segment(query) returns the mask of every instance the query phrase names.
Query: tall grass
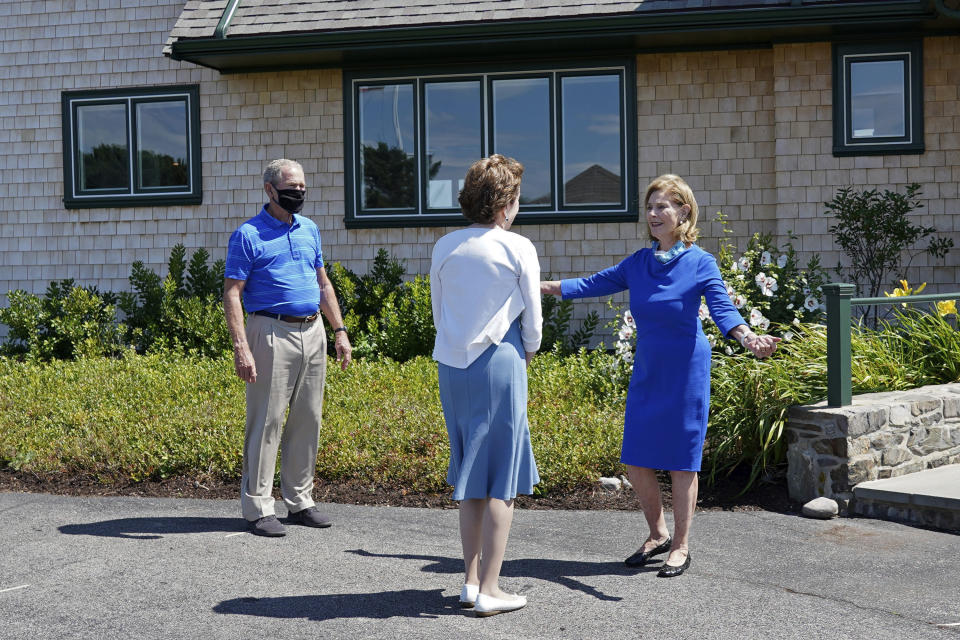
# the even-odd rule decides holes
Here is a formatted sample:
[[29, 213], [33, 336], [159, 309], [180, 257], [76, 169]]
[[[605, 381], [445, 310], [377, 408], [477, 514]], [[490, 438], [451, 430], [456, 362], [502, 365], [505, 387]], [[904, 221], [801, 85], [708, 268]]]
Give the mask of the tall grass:
[[[827, 394], [826, 329], [821, 325], [806, 325], [792, 330], [792, 339], [780, 343], [777, 353], [769, 359], [760, 360], [741, 354], [718, 359], [712, 374], [711, 416], [704, 462], [708, 481], [737, 467], [745, 466], [751, 469], [750, 482], [785, 459], [786, 445], [784, 434], [788, 409], [794, 405], [814, 403], [825, 399]], [[852, 389], [854, 393], [900, 390], [926, 385], [960, 381], [960, 334], [948, 319], [935, 314], [912, 312], [897, 314], [896, 322], [883, 324], [876, 332], [856, 325], [851, 331]]]

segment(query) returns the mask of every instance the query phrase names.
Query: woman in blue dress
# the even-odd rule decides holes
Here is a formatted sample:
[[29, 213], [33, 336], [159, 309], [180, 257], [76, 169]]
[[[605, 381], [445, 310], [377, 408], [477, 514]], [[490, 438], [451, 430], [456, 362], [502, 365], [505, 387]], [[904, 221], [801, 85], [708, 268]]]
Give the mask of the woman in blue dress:
[[[629, 289], [630, 309], [636, 324], [636, 352], [627, 396], [621, 460], [625, 465], [649, 528], [649, 536], [625, 562], [632, 567], [644, 565], [654, 556], [670, 552], [658, 574], [661, 578], [680, 575], [691, 565], [687, 538], [697, 499], [698, 479], [709, 410], [711, 350], [698, 318], [702, 296], [706, 301], [713, 320], [724, 335], [736, 339], [759, 358], [774, 352], [779, 338], [753, 333], [730, 301], [714, 257], [696, 245], [698, 207], [690, 186], [677, 175], [662, 175], [649, 184], [645, 196], [646, 221], [653, 246], [639, 250], [616, 265], [589, 277], [541, 282], [542, 294], [562, 295], [564, 299], [603, 296]], [[675, 534], [671, 537], [667, 528], [656, 470], [671, 471]]]

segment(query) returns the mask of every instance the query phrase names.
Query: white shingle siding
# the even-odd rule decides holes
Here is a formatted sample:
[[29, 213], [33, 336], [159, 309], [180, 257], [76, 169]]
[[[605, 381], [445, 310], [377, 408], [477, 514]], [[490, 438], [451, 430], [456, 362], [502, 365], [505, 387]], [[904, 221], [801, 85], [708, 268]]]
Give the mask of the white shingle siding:
[[[342, 75], [337, 69], [229, 75], [164, 58], [161, 49], [184, 3], [161, 0], [139, 8], [121, 0], [101, 0], [90, 10], [83, 4], [3, 3], [0, 9], [0, 193], [8, 209], [0, 215], [0, 295], [15, 287], [42, 294], [51, 280], [71, 277], [102, 289], [127, 290], [131, 262], [138, 260], [164, 274], [170, 247], [182, 242], [190, 252], [204, 246], [215, 259], [224, 257], [230, 231], [258, 210], [264, 199], [259, 180], [265, 161], [281, 155], [303, 162], [312, 196], [305, 210], [323, 231], [325, 255], [363, 274], [380, 246], [405, 259], [410, 273], [428, 273], [431, 246], [448, 228], [345, 230]], [[715, 250], [719, 227], [711, 222], [718, 209], [727, 215], [741, 248], [751, 232], [796, 233], [802, 261], [819, 252], [825, 266], [832, 267], [838, 258], [821, 205], [842, 185], [898, 189], [913, 180], [923, 183], [926, 209], [916, 220], [949, 232], [960, 246], [960, 111], [957, 88], [960, 83], [960, 36], [924, 40], [926, 154], [836, 158], [832, 157], [831, 55], [828, 43], [775, 45], [772, 49], [676, 53], [637, 56], [638, 189], [659, 173], [675, 172], [688, 178], [700, 202], [705, 247]], [[65, 210], [63, 206], [60, 93], [67, 89], [145, 86], [178, 83], [200, 84], [203, 205]], [[643, 225], [620, 223], [517, 226], [538, 247], [544, 272], [556, 277], [576, 276], [611, 264], [648, 242]], [[911, 281], [928, 281], [932, 290], [957, 290], [960, 279], [960, 252], [954, 250], [943, 267], [919, 257]], [[577, 304], [577, 316], [605, 306]]]

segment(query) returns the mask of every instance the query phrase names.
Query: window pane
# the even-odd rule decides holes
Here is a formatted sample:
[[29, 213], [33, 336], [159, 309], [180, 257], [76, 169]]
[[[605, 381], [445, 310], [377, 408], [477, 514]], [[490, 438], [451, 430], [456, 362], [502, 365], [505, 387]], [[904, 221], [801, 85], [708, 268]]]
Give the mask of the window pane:
[[564, 204], [621, 204], [623, 199], [622, 188], [620, 75], [615, 75], [563, 77], [561, 81], [563, 188]]
[[521, 204], [548, 204], [552, 203], [550, 128], [550, 84], [547, 78], [497, 80], [493, 82], [493, 100], [494, 152], [517, 159], [524, 165], [523, 185], [521, 191]]
[[471, 164], [482, 156], [481, 99], [481, 85], [479, 81], [427, 83], [425, 87], [426, 145], [428, 172], [428, 208], [454, 208], [458, 206], [457, 197], [467, 170]]
[[893, 60], [891, 61], [876, 61], [854, 62], [850, 64], [851, 126], [852, 138], [889, 137], [901, 137], [906, 135], [905, 92], [905, 60]]
[[108, 189], [129, 188], [129, 161], [127, 143], [127, 121], [125, 104], [108, 104], [78, 106], [76, 110], [77, 128], [79, 177], [79, 189], [85, 191]]
[[416, 167], [413, 86], [409, 84], [359, 86], [358, 98], [359, 110], [359, 155], [363, 209], [381, 209], [412, 208], [416, 206]]
[[141, 103], [136, 105], [136, 118], [137, 145], [140, 160], [138, 185], [140, 189], [154, 187], [189, 187], [189, 156], [187, 114], [187, 103], [182, 100], [173, 101]]

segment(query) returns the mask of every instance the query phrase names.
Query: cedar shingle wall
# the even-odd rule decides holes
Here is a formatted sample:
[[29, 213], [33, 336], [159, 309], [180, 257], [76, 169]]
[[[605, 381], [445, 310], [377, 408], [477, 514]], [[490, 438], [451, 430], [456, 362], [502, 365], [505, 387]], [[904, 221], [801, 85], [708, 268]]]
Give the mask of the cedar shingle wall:
[[[364, 273], [379, 246], [406, 260], [411, 274], [428, 272], [431, 246], [447, 229], [346, 230], [343, 225], [342, 77], [338, 70], [226, 75], [163, 57], [160, 50], [184, 3], [162, 0], [138, 8], [120, 0], [0, 3], [0, 194], [7, 205], [0, 215], [0, 295], [15, 287], [41, 293], [51, 280], [70, 277], [104, 289], [127, 290], [131, 262], [138, 259], [163, 274], [171, 245], [208, 248], [214, 258], [223, 257], [229, 233], [264, 202], [258, 176], [267, 160], [284, 155], [301, 161], [306, 169], [311, 195], [306, 211], [322, 229], [326, 255]], [[803, 260], [817, 252], [830, 267], [837, 259], [821, 206], [841, 184], [897, 188], [913, 180], [923, 183], [927, 207], [918, 220], [950, 232], [960, 246], [960, 112], [957, 89], [960, 79], [960, 36], [925, 40], [926, 154], [838, 159], [831, 155], [830, 45], [820, 44], [777, 45], [774, 49], [638, 55], [639, 188], [661, 172], [679, 173], [690, 179], [700, 202], [705, 247], [715, 249], [718, 227], [710, 221], [718, 210], [728, 215], [741, 248], [751, 232], [796, 233]], [[200, 87], [204, 202], [196, 206], [64, 210], [63, 206], [60, 95], [66, 89], [199, 83]], [[645, 228], [635, 223], [518, 226], [537, 245], [544, 271], [556, 277], [580, 275], [608, 266], [646, 243]], [[943, 290], [960, 290], [960, 263], [955, 250], [944, 267], [918, 257], [912, 281], [927, 281]], [[577, 316], [605, 306], [577, 304]]]

